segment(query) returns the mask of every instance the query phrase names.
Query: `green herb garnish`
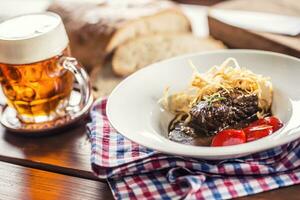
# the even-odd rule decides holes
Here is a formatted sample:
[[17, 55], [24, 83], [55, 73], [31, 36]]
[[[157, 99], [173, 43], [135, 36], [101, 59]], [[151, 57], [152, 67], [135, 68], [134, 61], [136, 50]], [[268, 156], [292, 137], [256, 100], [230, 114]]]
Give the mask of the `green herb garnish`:
[[226, 100], [226, 98], [221, 96], [222, 95], [218, 92], [214, 94], [209, 96], [205, 96], [204, 98], [205, 102], [206, 100], [209, 106], [210, 106], [215, 102], [219, 101]]

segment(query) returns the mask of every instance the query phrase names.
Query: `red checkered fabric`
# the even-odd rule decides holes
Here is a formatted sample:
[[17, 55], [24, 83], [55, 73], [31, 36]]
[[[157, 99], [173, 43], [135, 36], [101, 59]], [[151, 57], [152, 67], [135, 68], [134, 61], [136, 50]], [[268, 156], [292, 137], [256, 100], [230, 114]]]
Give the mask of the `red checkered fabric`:
[[91, 160], [93, 172], [101, 178], [107, 179], [109, 184], [116, 199], [228, 199], [257, 193], [300, 183], [300, 140], [294, 142], [286, 145], [238, 159], [233, 159], [218, 161], [211, 161], [163, 154], [139, 145], [127, 139], [112, 128], [106, 116], [105, 108], [106, 106], [106, 99], [99, 99], [95, 103], [91, 111], [92, 122], [88, 124], [89, 133], [92, 149]]

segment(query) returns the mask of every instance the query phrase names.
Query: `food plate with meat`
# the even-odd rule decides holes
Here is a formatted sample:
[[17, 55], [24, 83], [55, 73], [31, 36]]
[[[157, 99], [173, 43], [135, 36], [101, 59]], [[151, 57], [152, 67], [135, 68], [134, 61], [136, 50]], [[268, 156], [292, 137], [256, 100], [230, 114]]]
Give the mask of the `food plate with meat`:
[[300, 91], [298, 85], [300, 85], [300, 59], [272, 52], [249, 50], [222, 50], [203, 53], [197, 53], [178, 57], [154, 64], [139, 71], [130, 76], [117, 86], [108, 99], [107, 114], [111, 123], [121, 134], [135, 142], [145, 146], [165, 153], [210, 159], [220, 159], [238, 157], [272, 148], [292, 141], [300, 137]]

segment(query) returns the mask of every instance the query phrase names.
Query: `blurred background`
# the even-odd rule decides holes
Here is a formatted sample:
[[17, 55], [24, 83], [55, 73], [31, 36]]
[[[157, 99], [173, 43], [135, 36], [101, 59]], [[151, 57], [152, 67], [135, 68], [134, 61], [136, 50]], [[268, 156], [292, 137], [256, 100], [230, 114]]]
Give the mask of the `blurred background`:
[[11, 17], [15, 15], [18, 15], [27, 13], [38, 12], [46, 10], [50, 4], [51, 4], [52, 0], [0, 0], [0, 20], [4, 20], [6, 18]]

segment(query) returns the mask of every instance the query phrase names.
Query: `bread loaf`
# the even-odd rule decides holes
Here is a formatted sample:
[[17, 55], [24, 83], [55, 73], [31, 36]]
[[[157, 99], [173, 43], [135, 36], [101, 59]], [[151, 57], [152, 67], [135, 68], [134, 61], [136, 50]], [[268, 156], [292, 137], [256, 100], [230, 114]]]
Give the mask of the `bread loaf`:
[[58, 13], [62, 18], [66, 27], [70, 40], [72, 54], [76, 57], [86, 66], [88, 71], [94, 66], [98, 64], [102, 64], [105, 58], [117, 47], [130, 39], [143, 35], [155, 33], [160, 33], [175, 32], [182, 33], [191, 31], [191, 25], [189, 21], [183, 13], [178, 8], [175, 4], [169, 1], [161, 0], [145, 0], [141, 1], [127, 0], [99, 1], [103, 3], [95, 3], [80, 1], [70, 2], [70, 0], [57, 0], [50, 6], [49, 10]]
[[153, 35], [140, 37], [129, 41], [119, 46], [116, 50], [113, 56], [112, 63], [113, 70], [117, 75], [124, 76], [128, 75], [133, 72], [145, 66], [158, 61], [175, 56], [187, 53], [196, 52], [219, 49], [225, 48], [223, 44], [220, 42], [210, 38], [204, 38], [202, 39], [192, 35], [193, 34], [159, 34]]

